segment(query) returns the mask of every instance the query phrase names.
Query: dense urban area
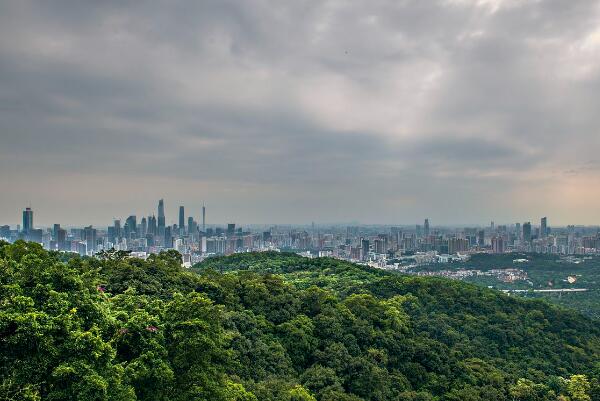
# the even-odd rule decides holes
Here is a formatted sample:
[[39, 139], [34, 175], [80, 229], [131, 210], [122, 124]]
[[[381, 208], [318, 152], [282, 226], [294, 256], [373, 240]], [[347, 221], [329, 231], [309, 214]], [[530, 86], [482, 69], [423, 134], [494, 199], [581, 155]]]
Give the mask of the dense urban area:
[[83, 256], [91, 256], [101, 251], [111, 249], [129, 251], [135, 256], [143, 258], [167, 249], [175, 249], [183, 255], [183, 264], [189, 267], [210, 256], [243, 252], [275, 250], [296, 252], [308, 257], [325, 256], [382, 267], [415, 266], [464, 260], [474, 253], [504, 254], [514, 252], [565, 255], [594, 255], [600, 252], [600, 228], [585, 226], [549, 227], [547, 217], [542, 217], [538, 226], [528, 222], [507, 225], [491, 223], [488, 227], [449, 227], [434, 226], [427, 218], [422, 225], [408, 226], [362, 225], [351, 226], [310, 224], [303, 226], [281, 225], [250, 225], [242, 228], [233, 223], [224, 225], [206, 224], [206, 207], [202, 206], [202, 215], [198, 220], [185, 214], [185, 206], [179, 206], [178, 224], [167, 224], [164, 200], [158, 202], [157, 215], [145, 216], [140, 219], [135, 215], [128, 216], [123, 222], [117, 218], [108, 228], [86, 227], [66, 229], [59, 223], [45, 229], [34, 226], [33, 210], [28, 207], [23, 212], [22, 224], [12, 228], [8, 225], [0, 226], [0, 237], [10, 242], [22, 239], [42, 244], [45, 249], [73, 252]]

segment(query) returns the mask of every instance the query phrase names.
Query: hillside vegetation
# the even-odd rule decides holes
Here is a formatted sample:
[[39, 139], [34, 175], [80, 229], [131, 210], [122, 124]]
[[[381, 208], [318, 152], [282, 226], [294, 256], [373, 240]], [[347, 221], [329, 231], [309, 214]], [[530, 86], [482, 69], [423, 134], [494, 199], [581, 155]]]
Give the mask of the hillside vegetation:
[[[556, 304], [578, 310], [584, 314], [600, 320], [600, 257], [596, 256], [582, 255], [568, 257], [550, 254], [528, 253], [519, 253], [497, 254], [480, 253], [472, 255], [468, 260], [457, 262], [432, 264], [418, 267], [414, 270], [429, 271], [443, 270], [474, 269], [485, 271], [496, 269], [516, 268], [527, 272], [527, 281], [501, 282], [489, 276], [473, 276], [467, 277], [463, 280], [485, 287], [491, 286], [498, 289], [516, 289], [525, 290], [546, 289], [585, 288], [586, 292], [556, 293], [523, 292], [518, 295], [533, 298], [542, 298]], [[567, 281], [568, 276], [576, 277], [576, 282], [572, 283]], [[515, 263], [516, 258], [519, 262]]]
[[524, 300], [460, 282], [396, 275], [330, 259], [304, 259], [292, 254], [260, 253], [209, 259], [191, 271], [180, 268], [180, 255], [172, 250], [145, 260], [130, 258], [123, 252], [108, 252], [97, 258], [84, 259], [46, 252], [38, 244], [20, 242], [0, 245], [0, 400], [204, 400], [259, 401], [462, 400], [545, 400], [600, 401], [600, 328], [597, 321], [541, 301]]

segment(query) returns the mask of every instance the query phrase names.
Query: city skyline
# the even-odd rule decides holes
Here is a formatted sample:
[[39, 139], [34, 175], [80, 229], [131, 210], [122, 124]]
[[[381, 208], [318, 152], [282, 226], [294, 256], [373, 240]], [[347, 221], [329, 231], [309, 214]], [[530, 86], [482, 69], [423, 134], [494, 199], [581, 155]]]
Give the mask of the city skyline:
[[[195, 223], [200, 231], [204, 231], [205, 226], [212, 227], [229, 225], [234, 219], [206, 223], [206, 204], [202, 203], [200, 214], [188, 213], [185, 205], [177, 205], [177, 217], [169, 219], [165, 207], [164, 197], [158, 200], [156, 213], [152, 212], [139, 214], [144, 222], [146, 217], [156, 219], [158, 230], [167, 226], [186, 226], [189, 219]], [[521, 228], [521, 224], [538, 227], [542, 238], [549, 235], [548, 216], [539, 217], [539, 224], [532, 224], [530, 218], [521, 221], [503, 222], [488, 221], [488, 224], [470, 224], [466, 223], [446, 224], [432, 224], [431, 228], [454, 228], [489, 227], [493, 230], [499, 227], [515, 227], [518, 232]], [[421, 226], [418, 221], [408, 222], [364, 223], [356, 221], [338, 222], [312, 222], [295, 223], [247, 222], [241, 223], [250, 226], [288, 225], [299, 227], [316, 226], [346, 226], [350, 225], [365, 226], [380, 226], [385, 227], [400, 226], [404, 227]], [[68, 223], [37, 224], [33, 225], [33, 209], [30, 205], [22, 209], [22, 217], [21, 224], [6, 224], [10, 226], [18, 227], [24, 231], [35, 228], [47, 228], [61, 224], [65, 227], [77, 228], [86, 225], [102, 227], [108, 224], [88, 224], [80, 225]], [[428, 236], [430, 232], [430, 217], [425, 217], [422, 221], [423, 235]], [[600, 225], [590, 224], [567, 224], [565, 225], [553, 225], [558, 228], [565, 228], [570, 226], [587, 227], [600, 227]], [[122, 220], [123, 217], [113, 217], [108, 225]], [[135, 218], [138, 214], [130, 214], [128, 218]]]
[[[174, 207], [175, 211], [172, 216], [165, 209], [163, 197], [158, 202], [158, 208], [153, 212], [128, 214], [131, 216], [143, 216], [144, 219], [151, 216], [157, 219], [159, 227], [167, 225], [174, 226], [181, 226], [181, 222], [186, 222], [188, 218], [198, 219], [198, 226], [200, 230], [205, 226], [213, 227], [226, 225], [236, 219], [227, 219], [206, 223], [206, 206], [204, 201], [199, 211], [189, 213], [187, 206], [180, 204]], [[298, 223], [284, 222], [236, 222], [249, 226], [287, 225], [296, 226], [308, 226], [312, 225], [329, 226], [357, 225], [362, 226], [412, 226], [420, 224], [419, 220], [412, 221], [362, 222], [355, 220], [333, 222], [307, 221]], [[483, 222], [471, 223], [466, 222], [448, 223], [440, 223], [431, 225], [432, 228], [437, 227], [451, 228], [486, 227], [491, 226], [493, 230], [495, 225], [508, 226], [516, 226], [518, 230], [521, 224], [531, 223], [532, 218], [526, 218], [521, 220], [501, 221], [488, 220], [487, 224]], [[19, 226], [26, 230], [26, 215], [31, 228], [39, 227], [48, 228], [56, 224], [58, 220], [46, 217], [41, 224], [31, 225], [33, 209], [31, 205], [22, 209], [22, 219], [17, 222], [0, 221], [0, 223], [15, 227]], [[90, 225], [100, 227], [108, 225], [117, 220], [124, 220], [126, 213], [121, 216], [113, 215], [111, 219], [101, 223], [92, 223], [88, 221], [80, 224], [69, 222], [61, 224], [66, 227], [81, 227]], [[532, 224], [540, 228], [542, 233], [546, 232], [548, 216], [539, 216], [539, 224]], [[554, 226], [564, 228], [569, 226], [592, 227], [600, 227], [600, 224], [580, 224], [570, 223], [568, 224], [554, 224]], [[424, 234], [428, 236], [430, 227], [429, 216], [420, 221], [423, 223]], [[46, 221], [53, 221], [51, 224]]]
[[600, 119], [595, 106], [600, 103], [600, 8], [596, 1], [558, 2], [481, 1], [269, 2], [195, 2], [190, 0], [152, 4], [116, 2], [86, 2], [58, 5], [39, 0], [5, 1], [0, 3], [0, 221], [16, 223], [14, 213], [30, 202], [43, 222], [71, 221], [75, 224], [99, 224], [118, 214], [153, 211], [148, 199], [168, 198], [171, 205], [185, 202], [196, 216], [203, 200], [210, 206], [212, 221], [289, 223], [359, 221], [365, 223], [412, 222], [426, 216], [441, 224], [525, 221], [541, 213], [551, 216], [554, 224], [600, 224], [600, 208], [595, 207], [600, 196]]
[[325, 256], [386, 268], [396, 268], [401, 260], [414, 267], [424, 264], [464, 261], [474, 254], [532, 253], [562, 255], [600, 255], [600, 226], [551, 226], [547, 216], [540, 217], [538, 224], [527, 221], [522, 223], [500, 224], [492, 220], [487, 226], [437, 226], [426, 216], [421, 224], [377, 225], [319, 225], [314, 223], [301, 225], [242, 225], [231, 222], [206, 225], [206, 207], [203, 203], [201, 220], [186, 214], [183, 204], [178, 207], [177, 224], [172, 224], [166, 219], [165, 202], [163, 197], [157, 201], [156, 212], [145, 216], [129, 215], [126, 219], [116, 218], [108, 225], [76, 227], [69, 227], [59, 222], [45, 228], [35, 224], [34, 210], [27, 206], [22, 212], [22, 224], [13, 228], [0, 224], [0, 239], [12, 242], [23, 240], [40, 243], [45, 249], [88, 256], [93, 256], [103, 252], [124, 251], [133, 256], [145, 259], [154, 254], [173, 249], [181, 254], [184, 266], [189, 267], [212, 256], [238, 253], [272, 251], [290, 251], [310, 257]]

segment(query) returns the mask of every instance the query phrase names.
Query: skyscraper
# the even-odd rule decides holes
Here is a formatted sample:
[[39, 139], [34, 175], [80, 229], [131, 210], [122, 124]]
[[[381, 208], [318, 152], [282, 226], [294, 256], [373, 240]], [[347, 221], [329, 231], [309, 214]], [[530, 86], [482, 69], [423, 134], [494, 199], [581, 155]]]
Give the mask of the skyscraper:
[[364, 238], [360, 240], [361, 244], [361, 248], [360, 255], [362, 260], [364, 261], [368, 260], [368, 256], [370, 248], [370, 244], [368, 239], [364, 239]]
[[492, 252], [495, 253], [504, 253], [505, 251], [505, 246], [503, 237], [499, 236], [494, 236], [492, 239]]
[[23, 232], [26, 233], [33, 229], [33, 212], [31, 208], [27, 207], [23, 212]]
[[426, 237], [429, 236], [430, 232], [429, 221], [428, 219], [425, 219], [424, 224], [424, 234]]
[[57, 241], [58, 236], [58, 232], [60, 229], [60, 224], [54, 224], [53, 227], [52, 237], [54, 241]]
[[458, 238], [454, 237], [447, 240], [448, 254], [454, 254], [467, 251], [469, 246], [468, 240], [463, 238]]
[[523, 240], [526, 242], [531, 242], [531, 223], [529, 222], [525, 222], [522, 227], [523, 231]]
[[547, 217], [543, 217], [542, 219], [541, 217], [540, 232], [540, 236], [541, 238], [545, 238], [547, 235]]
[[91, 254], [95, 253], [96, 249], [96, 242], [97, 234], [96, 230], [91, 226], [89, 226], [84, 228], [84, 241], [86, 242], [87, 248], [87, 253], [91, 255]]
[[163, 228], [164, 232], [164, 237], [163, 239], [165, 248], [172, 248], [173, 246], [173, 237], [171, 231], [171, 227], [169, 226], [170, 227], [165, 227]]
[[116, 243], [116, 239], [114, 226], [108, 226], [107, 229], [107, 241], [113, 245], [113, 247], [114, 247]]
[[158, 210], [158, 219], [157, 223], [158, 227], [158, 234], [160, 235], [164, 235], [165, 229], [165, 220], [164, 207], [164, 203], [163, 199], [159, 199]]
[[160, 199], [158, 205], [158, 217], [163, 217], [165, 216], [164, 211], [164, 200], [162, 199]]
[[152, 235], [153, 236], [157, 235], [157, 220], [155, 216], [154, 215], [148, 217], [148, 226], [147, 233]]
[[189, 216], [188, 219], [187, 230], [188, 228], [188, 234], [191, 236], [193, 236], [197, 234], [197, 224], [194, 220], [192, 216]]
[[116, 219], [114, 221], [114, 232], [115, 240], [118, 242], [120, 240], [121, 236], [121, 224], [120, 220]]
[[[135, 215], [130, 215], [126, 220], [124, 228], [125, 229], [125, 233], [128, 238], [131, 236], [135, 237], [138, 235], [136, 235], [138, 230], [137, 223], [137, 219]], [[88, 245], [88, 249], [89, 251], [89, 247]]]
[[179, 230], [181, 234], [184, 234], [185, 232], [185, 217], [184, 206], [180, 206], [179, 209]]
[[147, 219], [144, 217], [143, 216], [139, 229], [140, 233], [139, 233], [140, 238], [144, 238], [146, 236], [147, 232]]
[[206, 211], [204, 203], [203, 202], [202, 211], [202, 231], [205, 232], [206, 232], [206, 225], [205, 227], [206, 222], [205, 219], [206, 215]]
[[63, 251], [67, 250], [66, 243], [66, 230], [59, 228], [57, 231], [56, 237], [57, 245], [58, 249]]
[[8, 225], [2, 225], [4, 226], [0, 226], [0, 238], [9, 238], [10, 236], [10, 226]]

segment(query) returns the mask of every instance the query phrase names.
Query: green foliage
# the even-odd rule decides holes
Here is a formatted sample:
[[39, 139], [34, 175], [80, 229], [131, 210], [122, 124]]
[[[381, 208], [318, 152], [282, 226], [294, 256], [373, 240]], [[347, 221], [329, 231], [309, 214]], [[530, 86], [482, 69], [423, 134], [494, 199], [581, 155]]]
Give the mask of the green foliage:
[[306, 259], [287, 253], [243, 254], [208, 260], [191, 271], [180, 268], [180, 254], [167, 251], [143, 261], [118, 252], [106, 252], [99, 258], [78, 258], [45, 251], [35, 243], [0, 244], [0, 400], [103, 400], [354, 401], [547, 400], [600, 401], [600, 329], [595, 321], [543, 302], [523, 300], [460, 282], [398, 275], [330, 259]]
[[[109, 286], [117, 281], [110, 275], [121, 266], [145, 294], [150, 290], [144, 285], [169, 271], [179, 285], [185, 278], [176, 279], [181, 273], [177, 259], [173, 255], [159, 256], [151, 262], [120, 258], [106, 259], [102, 261], [73, 259], [66, 263], [61, 262], [56, 254], [48, 253], [35, 244], [19, 242], [0, 247], [0, 284], [2, 288], [0, 302], [0, 399], [63, 400], [213, 400], [226, 399], [224, 364], [220, 362], [225, 354], [221, 310], [202, 294], [191, 292], [186, 296], [176, 294], [167, 300], [160, 299], [165, 287], [153, 287], [155, 293], [151, 296], [137, 294], [134, 287], [112, 297], [108, 292]], [[133, 269], [144, 270], [143, 274], [135, 275]]]
[[591, 389], [591, 386], [586, 376], [584, 375], [572, 375], [568, 381], [567, 386], [567, 390], [570, 397], [572, 401], [591, 401], [591, 398], [589, 394]]

